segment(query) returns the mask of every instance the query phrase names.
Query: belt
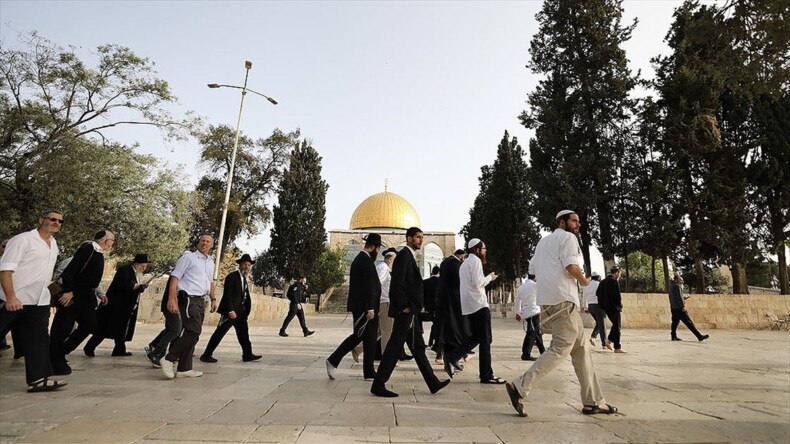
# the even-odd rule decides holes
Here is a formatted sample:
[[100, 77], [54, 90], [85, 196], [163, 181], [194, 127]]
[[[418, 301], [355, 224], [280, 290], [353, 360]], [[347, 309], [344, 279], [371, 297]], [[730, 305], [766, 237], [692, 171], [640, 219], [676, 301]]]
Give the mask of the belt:
[[187, 295], [188, 297], [193, 298], [203, 298], [207, 296], [205, 295]]

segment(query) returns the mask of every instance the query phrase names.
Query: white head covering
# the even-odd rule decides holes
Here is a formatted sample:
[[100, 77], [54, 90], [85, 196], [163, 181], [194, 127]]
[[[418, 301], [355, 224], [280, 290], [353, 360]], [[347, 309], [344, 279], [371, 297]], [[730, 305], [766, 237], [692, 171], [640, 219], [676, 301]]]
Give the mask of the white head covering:
[[591, 274], [592, 277], [600, 277], [600, 274], [598, 272], [594, 271]]
[[474, 248], [475, 247], [480, 243], [481, 243], [481, 240], [477, 238], [472, 238], [468, 243], [467, 248], [470, 249]]
[[575, 212], [576, 211], [566, 209], [561, 211], [556, 215], [555, 219], [558, 219], [563, 216], [569, 214], [574, 214]]

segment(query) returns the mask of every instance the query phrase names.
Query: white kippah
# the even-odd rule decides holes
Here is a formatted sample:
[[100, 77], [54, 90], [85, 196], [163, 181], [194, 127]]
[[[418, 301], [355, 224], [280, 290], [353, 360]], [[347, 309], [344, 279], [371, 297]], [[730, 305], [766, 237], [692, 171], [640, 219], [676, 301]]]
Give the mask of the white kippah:
[[556, 216], [555, 219], [558, 219], [563, 216], [570, 214], [574, 214], [576, 212], [568, 209], [560, 211]]
[[468, 243], [467, 249], [471, 249], [478, 245], [481, 241], [481, 240], [477, 238], [472, 238]]

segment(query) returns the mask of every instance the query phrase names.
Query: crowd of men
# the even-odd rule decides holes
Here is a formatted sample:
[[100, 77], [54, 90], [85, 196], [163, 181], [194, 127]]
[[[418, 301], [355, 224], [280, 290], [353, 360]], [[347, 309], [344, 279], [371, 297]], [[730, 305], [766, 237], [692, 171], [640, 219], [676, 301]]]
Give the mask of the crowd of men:
[[[539, 241], [529, 265], [529, 276], [518, 289], [513, 311], [526, 330], [520, 359], [534, 362], [524, 374], [509, 383], [494, 374], [491, 360], [492, 328], [486, 286], [498, 278], [496, 273], [483, 274], [488, 257], [486, 244], [480, 239], [470, 239], [465, 250], [456, 251], [431, 270], [431, 277], [423, 280], [416, 258], [424, 239], [423, 231], [413, 226], [406, 231], [404, 248], [383, 250], [380, 234], [368, 233], [364, 247], [351, 263], [347, 308], [353, 317], [351, 333], [326, 360], [327, 376], [333, 380], [343, 358], [350, 352], [355, 362], [363, 354], [363, 377], [371, 382], [370, 393], [382, 397], [398, 397], [387, 385], [400, 360], [413, 358], [432, 395], [446, 387], [477, 350], [480, 384], [505, 384], [510, 401], [519, 416], [526, 416], [524, 401], [535, 384], [569, 355], [579, 380], [583, 414], [613, 414], [617, 408], [605, 402], [589, 351], [598, 334], [604, 348], [621, 354], [621, 322], [622, 300], [618, 283], [620, 270], [615, 266], [601, 283], [597, 272], [588, 277], [582, 272], [578, 240], [579, 216], [569, 209], [556, 214], [556, 230]], [[116, 240], [113, 232], [101, 230], [55, 269], [59, 250], [54, 236], [63, 225], [63, 213], [48, 210], [39, 217], [37, 228], [4, 241], [0, 267], [0, 338], [12, 331], [15, 353], [25, 358], [28, 392], [54, 391], [68, 384], [53, 377], [72, 373], [66, 357], [92, 335], [82, 350], [91, 358], [103, 339], [114, 339], [113, 356], [131, 356], [124, 345], [133, 338], [139, 299], [151, 280], [142, 280], [150, 260], [146, 254], [137, 254], [131, 262], [118, 268], [106, 293], [100, 287], [106, 257]], [[213, 277], [214, 261], [210, 254], [215, 242], [210, 234], [201, 235], [195, 251], [185, 251], [171, 272], [160, 305], [166, 322], [163, 331], [146, 346], [146, 358], [169, 379], [201, 377], [203, 372], [193, 369], [193, 356], [202, 331], [207, 299], [210, 312], [218, 311], [221, 317], [199, 360], [210, 365], [218, 360], [212, 355], [227, 332], [234, 327], [244, 363], [262, 358], [252, 352], [248, 321], [252, 309], [248, 278], [254, 260], [247, 253], [237, 260], [238, 269], [225, 277], [221, 302], [216, 297]], [[307, 282], [302, 276], [288, 289], [289, 311], [278, 334], [283, 337], [292, 318], [297, 317], [305, 337], [315, 333], [307, 328], [302, 304], [307, 301]], [[672, 319], [671, 340], [680, 340], [675, 331], [681, 321], [702, 341], [709, 337], [698, 332], [684, 307], [681, 277], [676, 277], [669, 291]], [[580, 311], [591, 313], [596, 323], [592, 336], [585, 336]], [[442, 366], [449, 379], [439, 379], [426, 355], [426, 347], [436, 352], [435, 363]], [[552, 338], [548, 348], [543, 344], [541, 325], [551, 326]], [[427, 347], [424, 341], [423, 321], [433, 322]], [[51, 303], [57, 310], [48, 332]], [[579, 286], [585, 287], [581, 304], [578, 295]], [[605, 318], [612, 323], [607, 336]], [[384, 261], [375, 263], [380, 253]], [[535, 345], [539, 355], [531, 354]]]

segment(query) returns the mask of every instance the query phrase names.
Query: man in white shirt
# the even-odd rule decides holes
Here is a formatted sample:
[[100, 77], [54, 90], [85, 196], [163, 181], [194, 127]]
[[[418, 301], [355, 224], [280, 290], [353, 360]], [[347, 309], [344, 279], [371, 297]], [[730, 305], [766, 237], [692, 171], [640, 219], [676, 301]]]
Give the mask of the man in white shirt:
[[516, 321], [524, 323], [526, 334], [522, 346], [522, 352], [521, 359], [528, 361], [536, 361], [536, 357], [531, 356], [531, 352], [533, 345], [537, 345], [540, 354], [544, 353], [545, 349], [542, 338], [542, 333], [540, 327], [540, 308], [537, 304], [537, 286], [534, 275], [529, 274], [527, 280], [518, 288], [513, 310], [515, 314]]
[[590, 345], [596, 346], [595, 338], [596, 334], [600, 334], [602, 344], [602, 348], [612, 350], [611, 346], [607, 341], [605, 320], [606, 318], [606, 312], [600, 307], [596, 292], [600, 283], [600, 274], [592, 271], [590, 284], [583, 290], [583, 301], [584, 311], [590, 314], [595, 319], [595, 326], [590, 338]]
[[0, 297], [2, 301], [0, 311], [0, 335], [4, 336], [12, 327], [17, 331], [24, 354], [28, 392], [52, 391], [64, 386], [67, 382], [48, 379], [54, 374], [50, 359], [48, 328], [50, 308], [50, 295], [47, 288], [58, 256], [58, 245], [52, 234], [59, 232], [63, 222], [63, 214], [57, 211], [46, 211], [38, 220], [38, 228], [15, 236], [9, 241], [0, 261]]
[[585, 338], [582, 320], [580, 315], [577, 282], [583, 286], [590, 284], [580, 268], [581, 260], [577, 236], [580, 225], [579, 216], [571, 210], [563, 210], [556, 215], [557, 229], [539, 241], [532, 259], [529, 264], [529, 272], [537, 277], [537, 302], [541, 307], [546, 322], [552, 327], [552, 340], [550, 346], [521, 377], [506, 385], [511, 404], [522, 418], [527, 416], [523, 406], [524, 399], [529, 393], [535, 382], [553, 370], [569, 355], [580, 383], [584, 414], [610, 414], [618, 412], [616, 408], [605, 403], [593, 365], [588, 342]]
[[505, 380], [494, 375], [491, 363], [490, 345], [492, 341], [491, 322], [491, 315], [485, 290], [485, 286], [497, 279], [497, 274], [493, 272], [485, 276], [483, 272], [483, 266], [487, 261], [487, 249], [485, 243], [476, 238], [469, 240], [467, 251], [468, 257], [461, 265], [459, 272], [460, 286], [460, 298], [462, 314], [468, 316], [472, 334], [458, 348], [444, 356], [444, 368], [450, 377], [463, 368], [457, 361], [470, 352], [479, 345], [479, 377], [481, 383], [490, 384], [505, 384]]
[[197, 251], [185, 253], [178, 261], [172, 272], [168, 292], [167, 309], [172, 313], [180, 313], [182, 324], [182, 334], [173, 342], [167, 355], [160, 361], [163, 373], [169, 380], [175, 377], [200, 377], [203, 373], [199, 371], [193, 370], [193, 357], [195, 348], [200, 336], [205, 313], [204, 299], [207, 294], [211, 301], [211, 313], [215, 312], [217, 308], [217, 300], [214, 293], [215, 289], [213, 280], [214, 260], [208, 255], [214, 244], [213, 237], [209, 234], [203, 234], [198, 241]]

